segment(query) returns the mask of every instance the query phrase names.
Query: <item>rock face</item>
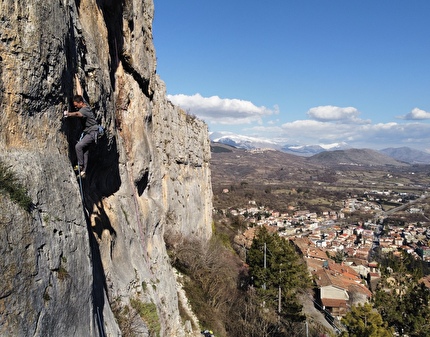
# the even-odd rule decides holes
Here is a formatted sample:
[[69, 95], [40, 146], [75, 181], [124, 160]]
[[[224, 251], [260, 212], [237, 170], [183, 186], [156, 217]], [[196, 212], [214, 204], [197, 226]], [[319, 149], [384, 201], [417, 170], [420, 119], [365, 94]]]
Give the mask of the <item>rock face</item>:
[[[166, 241], [173, 245], [184, 237], [205, 241], [211, 237], [212, 194], [209, 169], [210, 149], [206, 125], [172, 105], [166, 98], [164, 84], [156, 74], [156, 61], [152, 38], [153, 1], [74, 0], [40, 1], [5, 0], [0, 3], [0, 161], [8, 167], [27, 190], [33, 204], [31, 212], [23, 209], [6, 194], [0, 194], [0, 268], [3, 277], [0, 286], [0, 336], [125, 336], [124, 321], [130, 333], [145, 336], [197, 336], [198, 327], [180, 317], [175, 276], [168, 258]], [[79, 121], [62, 117], [62, 110], [71, 110], [71, 98], [75, 92], [77, 74], [85, 92], [84, 96], [93, 107], [107, 132], [91, 150], [87, 175], [81, 185], [72, 168], [76, 161], [74, 148], [81, 131]], [[147, 308], [146, 313], [132, 314], [143, 307]]]

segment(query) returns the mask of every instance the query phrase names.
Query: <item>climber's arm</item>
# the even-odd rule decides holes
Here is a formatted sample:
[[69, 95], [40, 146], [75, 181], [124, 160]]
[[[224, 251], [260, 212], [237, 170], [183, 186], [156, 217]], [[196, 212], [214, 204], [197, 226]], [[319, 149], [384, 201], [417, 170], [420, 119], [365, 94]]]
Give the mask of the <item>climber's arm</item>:
[[64, 117], [78, 117], [82, 118], [83, 117], [82, 113], [78, 111], [76, 112], [72, 112], [64, 111]]
[[[66, 111], [63, 112], [63, 115], [65, 118], [70, 117], [80, 117], [80, 118], [84, 117], [80, 111], [72, 112], [70, 112], [66, 110]], [[77, 73], [75, 76], [76, 88], [76, 94], [81, 96], [82, 98], [83, 92], [82, 87], [79, 80]], [[80, 109], [87, 104], [85, 100], [85, 98], [83, 102], [79, 101], [73, 103], [75, 108], [76, 109]]]

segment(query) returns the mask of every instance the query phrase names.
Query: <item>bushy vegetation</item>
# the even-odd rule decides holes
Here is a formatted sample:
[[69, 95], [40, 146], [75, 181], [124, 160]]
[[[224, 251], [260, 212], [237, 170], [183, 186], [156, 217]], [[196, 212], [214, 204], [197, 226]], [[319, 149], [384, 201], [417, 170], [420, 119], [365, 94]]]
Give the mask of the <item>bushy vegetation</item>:
[[391, 256], [390, 264], [382, 265], [382, 278], [374, 292], [373, 303], [384, 321], [388, 323], [388, 326], [392, 327], [399, 333], [407, 335], [411, 337], [426, 336], [430, 336], [430, 308], [429, 304], [430, 296], [430, 289], [426, 287], [424, 283], [419, 281], [422, 275], [422, 270], [415, 264], [411, 264], [408, 256], [405, 252], [400, 258]]
[[197, 241], [185, 241], [176, 247], [175, 251], [171, 255], [174, 266], [186, 276], [184, 287], [193, 310], [199, 318], [200, 322], [204, 328], [209, 328], [217, 332], [217, 336], [226, 336], [226, 330], [223, 323], [230, 321], [229, 312], [239, 296], [237, 286], [238, 278], [237, 271], [241, 263], [229, 249], [223, 245], [215, 236], [206, 247]]
[[419, 263], [413, 263], [410, 255], [405, 253], [396, 256], [391, 253], [376, 257], [380, 262], [382, 277], [373, 291], [372, 302], [355, 307], [341, 320], [346, 330], [342, 332], [341, 337], [380, 337], [403, 336], [415, 337], [422, 336], [430, 336], [430, 308], [429, 304], [430, 296], [430, 291], [420, 279], [422, 275], [422, 269]]
[[[216, 336], [243, 337], [281, 337], [285, 336], [300, 337], [307, 335], [311, 337], [321, 336], [322, 332], [327, 336], [335, 336], [315, 320], [309, 319], [302, 310], [302, 304], [298, 296], [312, 286], [305, 265], [289, 241], [261, 229], [246, 253], [246, 261], [238, 257], [244, 257], [243, 251], [235, 251], [232, 244], [234, 233], [243, 230], [244, 223], [236, 217], [221, 220], [217, 214], [213, 239], [205, 246], [197, 242], [184, 241], [171, 250], [171, 256], [174, 266], [186, 275], [184, 287], [194, 312], [198, 317], [202, 328], [214, 330]], [[344, 330], [341, 337], [379, 337], [394, 336], [394, 332], [406, 334], [411, 337], [430, 336], [430, 326], [426, 322], [430, 321], [430, 290], [418, 281], [423, 272], [405, 256], [398, 258], [393, 256], [381, 260], [383, 276], [377, 288], [373, 290], [374, 294], [372, 302], [361, 306], [351, 308], [351, 312], [343, 319]], [[304, 319], [310, 324], [305, 332]]]
[[346, 326], [347, 330], [342, 332], [341, 337], [392, 337], [394, 332], [392, 328], [388, 328], [388, 324], [384, 322], [380, 314], [372, 308], [372, 304], [367, 304], [355, 306], [346, 315], [342, 320], [343, 324]]
[[[123, 337], [138, 337], [145, 333], [147, 328], [150, 337], [156, 337], [160, 335], [161, 328], [156, 306], [154, 303], [144, 303], [136, 298], [130, 299], [130, 305], [123, 305], [120, 298], [116, 298], [110, 303], [112, 311], [115, 317]], [[145, 326], [142, 325], [144, 321]]]
[[129, 306], [127, 305], [123, 305], [120, 298], [115, 298], [110, 304], [111, 308], [121, 332], [123, 337], [136, 337], [144, 333], [143, 329], [140, 325], [140, 321], [138, 313]]
[[156, 306], [154, 303], [144, 303], [137, 299], [131, 299], [130, 302], [131, 307], [135, 310], [146, 324], [150, 333], [150, 336], [159, 336], [161, 328]]
[[346, 329], [341, 335], [343, 337], [379, 337], [404, 336], [415, 337], [430, 336], [430, 326], [428, 323], [430, 319], [430, 310], [429, 305], [430, 291], [423, 283], [419, 283], [416, 278], [406, 273], [393, 273], [389, 275], [385, 275], [374, 293], [374, 297], [372, 303], [357, 306], [352, 308], [341, 321]]
[[[243, 337], [278, 337], [285, 336], [298, 337], [304, 334], [304, 318], [301, 305], [297, 297], [299, 293], [309, 288], [310, 282], [305, 266], [289, 242], [263, 230], [248, 253], [250, 257], [247, 261], [249, 265], [240, 259], [227, 238], [232, 238], [231, 233], [242, 224], [233, 222], [227, 225], [217, 223], [212, 240], [206, 245], [191, 241], [184, 241], [171, 250], [172, 264], [186, 276], [184, 287], [191, 305], [201, 324], [201, 328], [214, 330], [216, 336]], [[267, 268], [263, 271], [262, 248], [261, 242], [265, 242], [268, 253]], [[309, 337], [317, 336], [322, 331], [320, 327], [312, 326], [309, 331]], [[265, 289], [261, 288], [264, 280], [266, 284]], [[280, 299], [278, 296], [281, 289]]]
[[0, 193], [7, 194], [11, 199], [17, 203], [23, 208], [28, 211], [30, 211], [32, 206], [32, 202], [30, 197], [28, 195], [26, 190], [22, 184], [18, 180], [14, 173], [2, 162], [0, 162]]

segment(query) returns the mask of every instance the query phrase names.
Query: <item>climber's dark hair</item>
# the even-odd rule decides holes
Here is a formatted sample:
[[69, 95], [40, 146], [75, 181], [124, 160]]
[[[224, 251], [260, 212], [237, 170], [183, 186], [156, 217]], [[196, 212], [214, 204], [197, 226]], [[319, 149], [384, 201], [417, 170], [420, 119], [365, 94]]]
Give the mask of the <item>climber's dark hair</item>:
[[84, 100], [82, 96], [80, 95], [75, 95], [73, 98], [73, 102], [81, 103], [85, 101]]

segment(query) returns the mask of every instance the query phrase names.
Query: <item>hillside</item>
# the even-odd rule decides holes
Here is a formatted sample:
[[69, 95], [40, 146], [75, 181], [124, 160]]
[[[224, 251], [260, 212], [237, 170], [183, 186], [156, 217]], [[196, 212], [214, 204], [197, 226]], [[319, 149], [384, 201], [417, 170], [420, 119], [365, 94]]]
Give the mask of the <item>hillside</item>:
[[212, 143], [211, 146], [212, 157], [211, 161], [213, 182], [217, 185], [223, 183], [227, 184], [233, 182], [262, 182], [266, 181], [270, 183], [285, 182], [288, 180], [298, 183], [301, 181], [308, 181], [311, 175], [320, 177], [334, 170], [349, 170], [353, 171], [365, 168], [373, 168], [377, 170], [389, 168], [400, 171], [411, 166], [406, 163], [398, 161], [388, 156], [369, 149], [354, 149], [330, 151], [322, 152], [310, 157], [304, 157], [270, 149], [260, 150], [247, 150], [230, 146], [224, 144]]
[[370, 149], [349, 149], [345, 150], [339, 150], [322, 152], [308, 158], [308, 162], [319, 164], [326, 166], [335, 167], [340, 165], [353, 166], [366, 166], [370, 167], [375, 166], [389, 166], [402, 167], [408, 166], [408, 164], [397, 160], [387, 155]]
[[[351, 150], [328, 151], [309, 157], [304, 157], [273, 150], [246, 150], [212, 144], [212, 156], [211, 161], [212, 183], [214, 194], [214, 206], [220, 208], [245, 206], [251, 199], [281, 211], [292, 207], [307, 208], [317, 211], [340, 208], [340, 200], [344, 199], [347, 193], [359, 193], [372, 189], [393, 189], [403, 191], [421, 190], [426, 186], [430, 186], [429, 167], [425, 165], [411, 165], [397, 161], [387, 156], [371, 150]], [[222, 193], [227, 189], [229, 193]]]
[[403, 147], [399, 148], [387, 148], [379, 151], [397, 160], [405, 162], [412, 164], [430, 164], [430, 154], [425, 152], [409, 148], [410, 147]]
[[245, 182], [249, 182], [257, 180], [261, 181], [268, 180], [283, 180], [288, 175], [302, 170], [306, 167], [313, 166], [307, 164], [305, 158], [290, 154], [287, 154], [279, 151], [267, 149], [268, 150], [251, 150], [239, 149], [225, 145], [211, 144], [212, 157], [211, 161], [212, 169], [212, 179], [218, 182], [224, 181], [226, 183], [240, 181]]

